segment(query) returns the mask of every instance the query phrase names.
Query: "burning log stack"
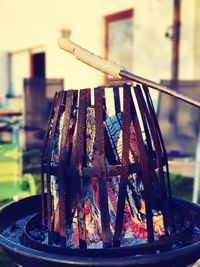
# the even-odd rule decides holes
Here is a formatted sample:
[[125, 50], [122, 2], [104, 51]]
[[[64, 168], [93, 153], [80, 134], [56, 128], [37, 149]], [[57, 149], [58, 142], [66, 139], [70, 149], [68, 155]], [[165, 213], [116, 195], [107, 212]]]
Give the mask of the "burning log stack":
[[[132, 87], [130, 83], [111, 87], [99, 87], [94, 89], [94, 105], [91, 105], [91, 94], [89, 89], [84, 89], [79, 92], [75, 90], [63, 91], [56, 94], [46, 136], [43, 158], [43, 173], [42, 177], [43, 191], [43, 211], [42, 218], [44, 230], [47, 224], [48, 244], [56, 243], [68, 247], [80, 248], [101, 247], [105, 248], [141, 244], [150, 241], [156, 240], [173, 232], [173, 219], [170, 205], [171, 199], [171, 194], [166, 152], [148, 89], [140, 86]], [[105, 96], [106, 89], [113, 93], [113, 99], [107, 103]], [[114, 103], [114, 114], [109, 116], [110, 103]], [[45, 202], [44, 188], [46, 184], [47, 190], [47, 202]]]

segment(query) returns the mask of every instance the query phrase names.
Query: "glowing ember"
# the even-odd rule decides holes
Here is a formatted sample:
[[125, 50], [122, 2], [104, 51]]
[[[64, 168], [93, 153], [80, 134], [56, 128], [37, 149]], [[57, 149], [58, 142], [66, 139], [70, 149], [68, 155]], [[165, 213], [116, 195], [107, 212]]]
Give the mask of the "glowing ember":
[[[141, 179], [138, 174], [130, 174], [127, 187], [127, 199], [125, 203], [124, 217], [121, 238], [121, 246], [127, 246], [147, 242], [147, 232], [145, 214], [145, 203], [143, 200], [142, 195], [143, 187]], [[102, 247], [102, 237], [99, 191], [98, 181], [96, 177], [88, 178], [84, 178], [84, 196], [85, 210], [86, 232], [87, 243], [88, 247]], [[86, 125], [86, 166], [91, 167], [95, 167], [96, 162], [95, 141], [95, 120], [94, 108], [87, 108]], [[121, 161], [121, 133], [123, 125], [122, 113], [120, 113], [115, 116], [108, 117], [105, 123], [109, 138], [110, 138], [113, 151], [117, 161]], [[115, 226], [120, 177], [116, 176], [108, 177], [107, 187], [111, 234], [113, 235], [115, 231]], [[53, 200], [53, 205], [54, 215], [52, 219], [54, 233], [56, 233], [59, 226], [59, 221], [56, 219], [59, 217], [58, 200], [59, 195], [58, 188], [58, 180], [56, 176], [51, 176], [51, 192]], [[79, 236], [77, 215], [77, 211], [75, 208], [72, 220], [72, 224], [67, 226], [67, 246], [75, 248], [79, 246]], [[54, 149], [52, 155], [52, 166], [56, 166], [59, 159], [61, 129], [63, 125], [63, 115], [61, 114], [57, 124], [54, 140]], [[154, 210], [153, 218], [154, 234], [156, 239], [164, 236], [163, 218], [162, 214], [159, 210]], [[76, 120], [76, 108], [71, 117], [70, 128], [71, 135], [74, 131]], [[67, 139], [67, 144], [66, 148], [69, 154], [72, 146], [72, 139], [70, 134]], [[130, 157], [130, 162], [134, 162], [137, 155], [135, 155], [131, 150]]]

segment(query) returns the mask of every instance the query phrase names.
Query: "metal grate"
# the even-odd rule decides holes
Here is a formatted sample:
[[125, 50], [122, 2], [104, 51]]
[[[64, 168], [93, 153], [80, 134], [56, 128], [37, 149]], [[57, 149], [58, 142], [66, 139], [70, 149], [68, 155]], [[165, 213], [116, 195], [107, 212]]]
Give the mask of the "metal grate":
[[[125, 84], [106, 87], [98, 87], [94, 89], [94, 105], [91, 106], [91, 89], [61, 91], [56, 93], [46, 135], [43, 157], [43, 171], [42, 175], [43, 193], [43, 212], [42, 216], [43, 226], [47, 224], [49, 244], [57, 241], [66, 247], [67, 235], [66, 229], [73, 223], [74, 214], [77, 214], [79, 248], [87, 248], [85, 204], [87, 191], [86, 184], [95, 176], [97, 180], [101, 223], [101, 237], [104, 248], [115, 247], [120, 247], [122, 231], [127, 203], [132, 210], [133, 216], [145, 216], [148, 242], [155, 240], [154, 210], [159, 210], [162, 214], [164, 231], [164, 235], [168, 235], [173, 230], [172, 213], [170, 209], [171, 194], [167, 158], [166, 152], [148, 89], [138, 85], [134, 87], [130, 84]], [[113, 233], [111, 230], [112, 226], [111, 217], [109, 188], [109, 184], [113, 177], [118, 177], [118, 195], [115, 201], [116, 205], [116, 212], [114, 219]], [[107, 111], [109, 102], [105, 101], [105, 94], [108, 90], [113, 91], [114, 113], [110, 118]], [[47, 203], [45, 199], [44, 188], [46, 183], [47, 189]], [[146, 211], [141, 212], [141, 204], [143, 200]], [[47, 215], [44, 208], [47, 207]], [[121, 145], [121, 152], [118, 150]], [[133, 203], [131, 208], [130, 201]], [[119, 136], [121, 134], [121, 142]]]

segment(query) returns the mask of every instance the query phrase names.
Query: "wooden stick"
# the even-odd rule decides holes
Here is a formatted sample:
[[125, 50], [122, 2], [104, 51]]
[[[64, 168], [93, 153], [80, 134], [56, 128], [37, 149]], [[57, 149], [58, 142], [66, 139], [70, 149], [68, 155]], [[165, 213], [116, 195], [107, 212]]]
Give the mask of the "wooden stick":
[[74, 55], [77, 59], [90, 66], [108, 74], [116, 78], [125, 78], [130, 80], [147, 86], [156, 90], [167, 94], [183, 101], [192, 105], [200, 108], [200, 101], [196, 100], [193, 99], [189, 97], [176, 92], [174, 90], [152, 81], [141, 77], [131, 73], [127, 71], [124, 67], [95, 55], [89, 51], [81, 47], [67, 39], [63, 38], [59, 38], [58, 43], [59, 47], [64, 50]]

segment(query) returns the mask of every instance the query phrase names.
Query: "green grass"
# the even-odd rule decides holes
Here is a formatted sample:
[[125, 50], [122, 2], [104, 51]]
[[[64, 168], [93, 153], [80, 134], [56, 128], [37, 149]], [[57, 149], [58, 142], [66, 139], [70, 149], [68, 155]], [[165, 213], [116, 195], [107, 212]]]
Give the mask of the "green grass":
[[[1, 249], [0, 250], [0, 267], [19, 267], [14, 263], [5, 255]], [[37, 188], [37, 193], [40, 193], [41, 191], [40, 177], [40, 173], [36, 173], [38, 172], [34, 173], [33, 174], [36, 184]], [[0, 201], [0, 205], [1, 207], [7, 204], [13, 200], [6, 199], [8, 200], [4, 200]]]
[[[37, 189], [37, 193], [39, 193], [41, 192], [40, 173], [40, 157], [36, 156], [38, 155], [33, 155], [33, 157], [27, 158], [29, 157], [25, 157], [24, 160], [24, 167], [23, 172], [26, 173], [31, 173], [34, 177]], [[0, 267], [18, 267], [18, 265], [17, 265], [8, 258], [0, 248]], [[5, 199], [7, 200], [4, 200], [0, 201], [0, 207], [1, 207], [7, 204], [13, 200]]]
[[193, 179], [189, 177], [184, 177], [180, 175], [175, 175], [171, 174], [170, 177], [172, 191], [172, 195], [192, 201], [193, 185]]

